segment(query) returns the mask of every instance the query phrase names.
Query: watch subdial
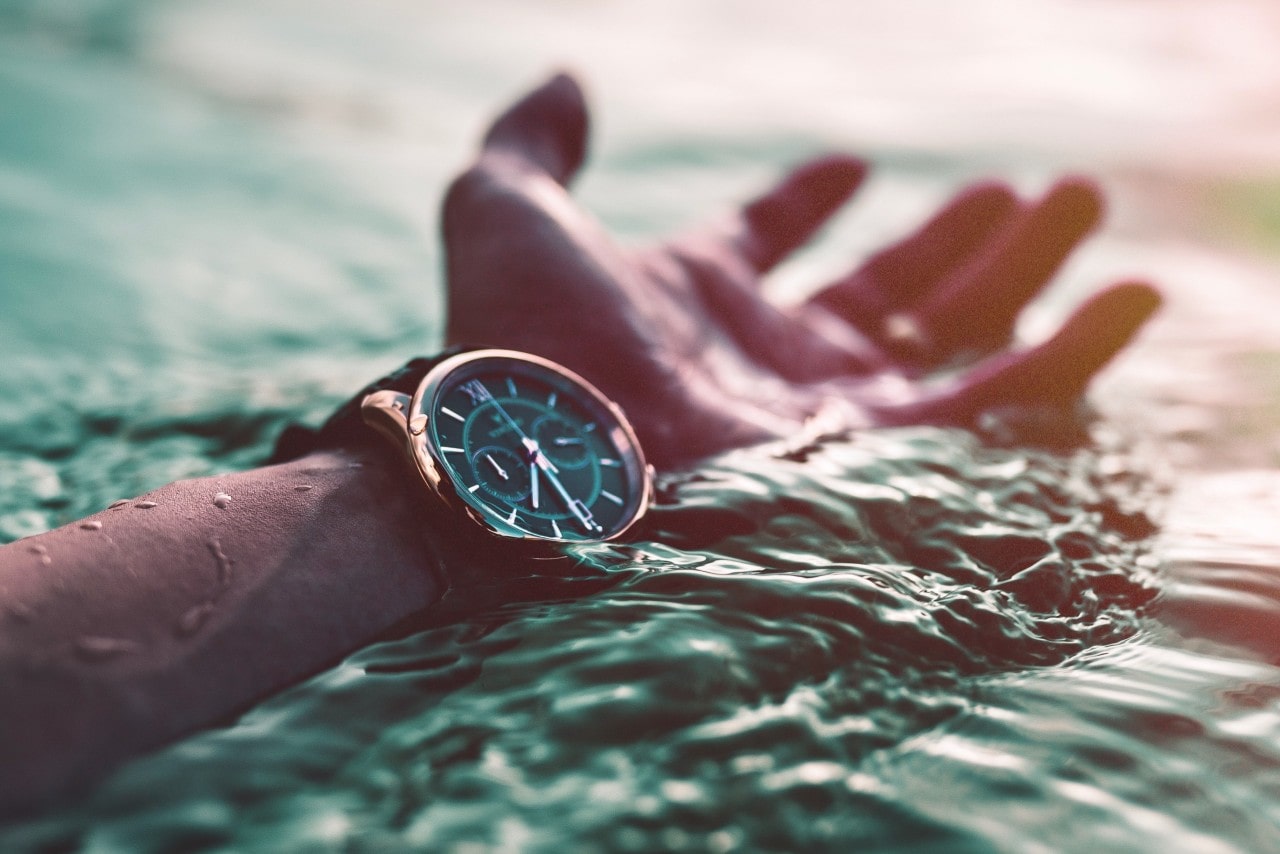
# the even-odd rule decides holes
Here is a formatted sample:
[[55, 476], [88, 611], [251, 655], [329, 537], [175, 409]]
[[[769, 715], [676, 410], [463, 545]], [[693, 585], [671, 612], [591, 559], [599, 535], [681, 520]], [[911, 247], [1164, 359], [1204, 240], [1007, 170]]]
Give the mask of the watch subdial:
[[486, 446], [475, 452], [471, 459], [477, 482], [486, 492], [495, 497], [514, 504], [530, 495], [531, 485], [529, 466], [518, 454], [507, 448], [496, 446]]
[[593, 453], [582, 430], [571, 422], [557, 415], [544, 415], [536, 420], [532, 426], [533, 437], [543, 455], [558, 467], [572, 470], [582, 468], [590, 462]]

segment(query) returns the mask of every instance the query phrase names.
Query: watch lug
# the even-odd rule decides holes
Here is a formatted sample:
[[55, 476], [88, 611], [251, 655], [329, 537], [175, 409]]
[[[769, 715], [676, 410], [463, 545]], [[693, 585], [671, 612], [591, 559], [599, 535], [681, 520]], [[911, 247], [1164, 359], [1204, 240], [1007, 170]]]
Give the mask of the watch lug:
[[409, 396], [392, 390], [380, 390], [367, 395], [361, 403], [361, 416], [365, 423], [378, 431], [391, 440], [398, 446], [403, 447], [410, 438], [408, 411], [413, 399]]

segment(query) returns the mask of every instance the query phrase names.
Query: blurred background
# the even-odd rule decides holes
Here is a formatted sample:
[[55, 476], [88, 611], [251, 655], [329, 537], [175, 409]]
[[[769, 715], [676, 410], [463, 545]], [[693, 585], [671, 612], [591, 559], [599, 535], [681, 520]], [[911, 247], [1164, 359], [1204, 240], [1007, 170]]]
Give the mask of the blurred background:
[[[1134, 381], [1112, 400], [1160, 402], [1157, 429], [1184, 444], [1178, 459], [1268, 465], [1277, 455], [1276, 289], [1273, 276], [1280, 224], [1280, 7], [1262, 0], [1214, 3], [1102, 0], [794, 2], [427, 2], [304, 0], [189, 2], [2, 0], [0, 6], [0, 379], [3, 413], [32, 446], [76, 444], [64, 407], [95, 410], [107, 431], [127, 398], [130, 413], [166, 423], [212, 409], [242, 419], [249, 408], [327, 405], [390, 363], [434, 346], [441, 316], [435, 210], [449, 176], [465, 163], [489, 115], [558, 67], [579, 73], [594, 100], [594, 151], [580, 188], [582, 199], [625, 239], [643, 240], [702, 218], [763, 186], [785, 165], [826, 148], [858, 152], [876, 163], [875, 178], [823, 242], [778, 275], [779, 291], [798, 295], [916, 221], [960, 182], [996, 174], [1033, 193], [1064, 170], [1099, 176], [1113, 201], [1106, 229], [1064, 273], [1061, 286], [1028, 319], [1028, 335], [1044, 334], [1082, 292], [1116, 275], [1145, 274], [1161, 283], [1173, 299], [1141, 352], [1107, 378]], [[143, 463], [138, 488], [181, 473], [155, 457]], [[26, 529], [12, 518], [0, 530], [11, 535]]]
[[[1211, 433], [1214, 457], [1255, 466], [1276, 456], [1276, 292], [1272, 276], [1280, 226], [1280, 7], [1262, 0], [1204, 3], [1143, 0], [1018, 0], [817, 2], [499, 2], [185, 2], [2, 0], [0, 4], [0, 383], [4, 418], [34, 445], [75, 443], [55, 410], [93, 408], [109, 423], [122, 404], [166, 423], [231, 399], [229, 411], [330, 401], [405, 354], [431, 349], [441, 317], [435, 209], [448, 177], [466, 161], [488, 117], [509, 99], [559, 67], [579, 73], [594, 100], [594, 152], [579, 189], [585, 202], [625, 238], [639, 241], [699, 219], [763, 186], [780, 168], [818, 150], [847, 149], [874, 160], [876, 176], [823, 242], [779, 274], [778, 288], [798, 294], [916, 221], [960, 182], [997, 174], [1033, 193], [1064, 170], [1101, 177], [1113, 201], [1108, 225], [1029, 320], [1028, 335], [1043, 334], [1083, 291], [1115, 275], [1142, 273], [1161, 282], [1173, 299], [1140, 354], [1108, 379], [1132, 376], [1144, 402], [1161, 401], [1158, 429], [1198, 446], [1186, 457], [1201, 460]], [[180, 473], [152, 458], [138, 488]], [[9, 519], [0, 531], [18, 534], [26, 523]]]

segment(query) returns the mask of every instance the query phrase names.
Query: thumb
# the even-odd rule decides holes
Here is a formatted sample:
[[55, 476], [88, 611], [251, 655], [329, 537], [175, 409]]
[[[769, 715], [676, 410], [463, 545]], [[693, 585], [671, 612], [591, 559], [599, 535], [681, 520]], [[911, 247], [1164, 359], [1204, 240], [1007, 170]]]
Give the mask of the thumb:
[[481, 160], [494, 156], [516, 158], [545, 173], [562, 185], [567, 184], [577, 172], [585, 158], [588, 124], [587, 110], [582, 89], [574, 78], [564, 73], [559, 73], [518, 100], [495, 120], [483, 140]]

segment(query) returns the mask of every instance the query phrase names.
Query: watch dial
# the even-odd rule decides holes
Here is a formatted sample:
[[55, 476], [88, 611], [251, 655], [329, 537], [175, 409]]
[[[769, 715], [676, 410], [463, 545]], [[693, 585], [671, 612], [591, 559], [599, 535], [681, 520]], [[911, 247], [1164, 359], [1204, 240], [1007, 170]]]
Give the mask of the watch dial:
[[618, 535], [642, 514], [648, 499], [648, 473], [633, 434], [614, 407], [583, 381], [550, 362], [505, 351], [483, 351], [452, 358], [429, 373], [419, 394], [418, 410], [428, 417], [423, 438], [425, 450], [461, 500], [482, 514], [487, 525], [501, 535], [568, 541], [604, 540]]

